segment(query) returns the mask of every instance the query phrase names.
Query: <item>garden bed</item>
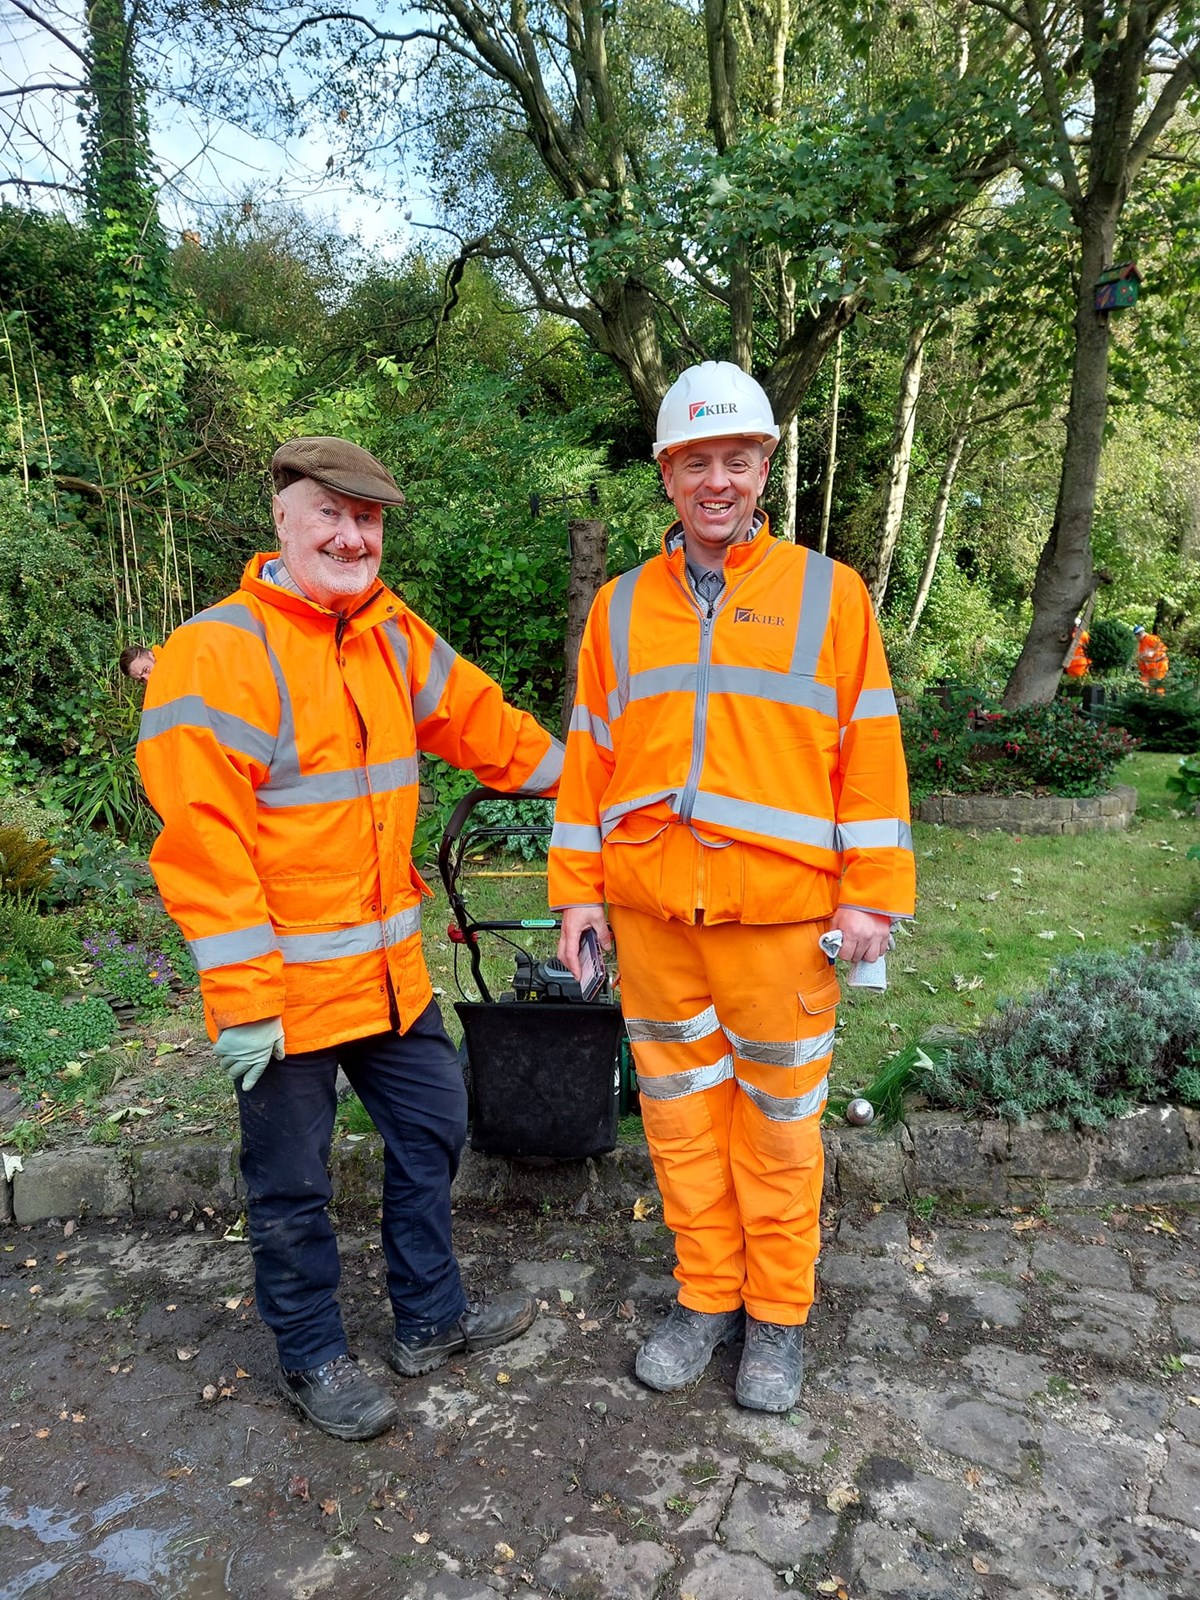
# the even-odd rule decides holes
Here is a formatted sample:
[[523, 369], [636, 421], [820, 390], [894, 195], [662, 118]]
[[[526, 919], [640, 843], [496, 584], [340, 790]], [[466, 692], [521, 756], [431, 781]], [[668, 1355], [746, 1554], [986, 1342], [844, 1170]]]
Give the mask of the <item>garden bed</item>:
[[1119, 785], [1106, 794], [1075, 798], [1043, 794], [983, 794], [937, 793], [926, 796], [919, 804], [916, 815], [920, 822], [969, 829], [989, 829], [1028, 835], [1076, 835], [1096, 831], [1123, 831], [1132, 821], [1137, 809], [1137, 791], [1128, 785]]

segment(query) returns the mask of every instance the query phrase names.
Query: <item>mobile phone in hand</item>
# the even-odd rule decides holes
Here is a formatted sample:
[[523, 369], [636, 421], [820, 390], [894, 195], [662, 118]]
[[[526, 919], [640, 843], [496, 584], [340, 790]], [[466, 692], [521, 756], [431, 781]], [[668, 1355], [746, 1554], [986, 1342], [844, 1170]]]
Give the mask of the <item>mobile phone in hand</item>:
[[580, 939], [579, 950], [581, 977], [581, 994], [584, 1001], [593, 1000], [603, 989], [608, 978], [600, 950], [598, 936], [594, 928], [589, 927], [584, 929]]

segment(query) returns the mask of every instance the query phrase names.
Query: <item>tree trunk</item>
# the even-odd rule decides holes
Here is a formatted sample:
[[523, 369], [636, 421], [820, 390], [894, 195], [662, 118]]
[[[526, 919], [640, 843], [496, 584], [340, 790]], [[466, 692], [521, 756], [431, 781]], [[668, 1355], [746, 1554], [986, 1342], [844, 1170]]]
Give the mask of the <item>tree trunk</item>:
[[920, 391], [925, 341], [929, 327], [928, 322], [917, 322], [911, 329], [901, 374], [892, 442], [887, 491], [882, 525], [877, 553], [868, 577], [868, 588], [874, 609], [879, 612], [886, 594], [891, 566], [903, 518], [915, 426], [916, 407]]
[[823, 483], [822, 509], [818, 548], [822, 555], [827, 552], [834, 478], [836, 467], [840, 401], [842, 338], [839, 331], [835, 346], [829, 440]]
[[568, 523], [571, 556], [567, 600], [567, 614], [565, 640], [565, 673], [561, 723], [563, 738], [567, 736], [575, 698], [577, 678], [577, 658], [587, 618], [596, 595], [606, 580], [608, 530], [605, 522], [595, 519], [570, 519]]
[[1079, 266], [1072, 382], [1060, 485], [1050, 536], [1040, 556], [1032, 595], [1034, 620], [1005, 691], [1004, 705], [1009, 708], [1052, 701], [1058, 688], [1064, 648], [1071, 635], [1074, 616], [1082, 610], [1093, 587], [1091, 535], [1106, 415], [1109, 334], [1108, 315], [1094, 310], [1094, 286], [1105, 265], [1111, 261], [1116, 218], [1115, 210], [1098, 225], [1084, 228]]
[[913, 638], [930, 593], [945, 534], [950, 497], [970, 426], [974, 398], [967, 403], [953, 430], [930, 521], [930, 530], [925, 564], [919, 583], [906, 633], [909, 640]]

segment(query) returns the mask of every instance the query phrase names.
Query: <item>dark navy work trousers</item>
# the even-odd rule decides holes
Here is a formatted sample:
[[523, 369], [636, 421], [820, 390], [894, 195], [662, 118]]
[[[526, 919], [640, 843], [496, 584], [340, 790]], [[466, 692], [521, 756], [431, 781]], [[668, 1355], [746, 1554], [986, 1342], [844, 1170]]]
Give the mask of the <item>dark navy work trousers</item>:
[[437, 1004], [433, 1001], [405, 1033], [385, 1032], [333, 1047], [272, 1060], [251, 1092], [238, 1089], [241, 1130], [241, 1170], [246, 1189], [258, 1311], [276, 1338], [281, 1366], [290, 1371], [312, 1368], [348, 1350], [337, 1297], [340, 1269], [336, 1239], [328, 1213], [332, 1191], [328, 1168], [336, 1104], [336, 1072], [340, 1065], [378, 1129], [385, 1147], [381, 1234], [397, 1334], [406, 1340], [442, 1332], [457, 1321], [467, 1305], [451, 1241], [450, 1190], [466, 1136], [466, 1094], [456, 1051], [447, 1036]]

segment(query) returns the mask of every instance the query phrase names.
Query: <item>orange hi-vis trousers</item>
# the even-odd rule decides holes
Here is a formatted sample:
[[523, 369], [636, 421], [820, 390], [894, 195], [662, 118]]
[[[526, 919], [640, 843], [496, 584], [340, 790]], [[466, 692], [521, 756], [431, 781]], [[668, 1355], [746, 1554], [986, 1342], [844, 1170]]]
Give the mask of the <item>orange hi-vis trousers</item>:
[[712, 1313], [743, 1307], [758, 1321], [803, 1325], [813, 1302], [824, 1164], [819, 1122], [825, 1105], [839, 991], [835, 972], [816, 941], [830, 926], [826, 920], [780, 925], [686, 924], [612, 905], [610, 915], [619, 955], [622, 1006], [636, 1066], [643, 1121], [663, 1201], [664, 1219], [676, 1236], [678, 1300], [690, 1309]]

